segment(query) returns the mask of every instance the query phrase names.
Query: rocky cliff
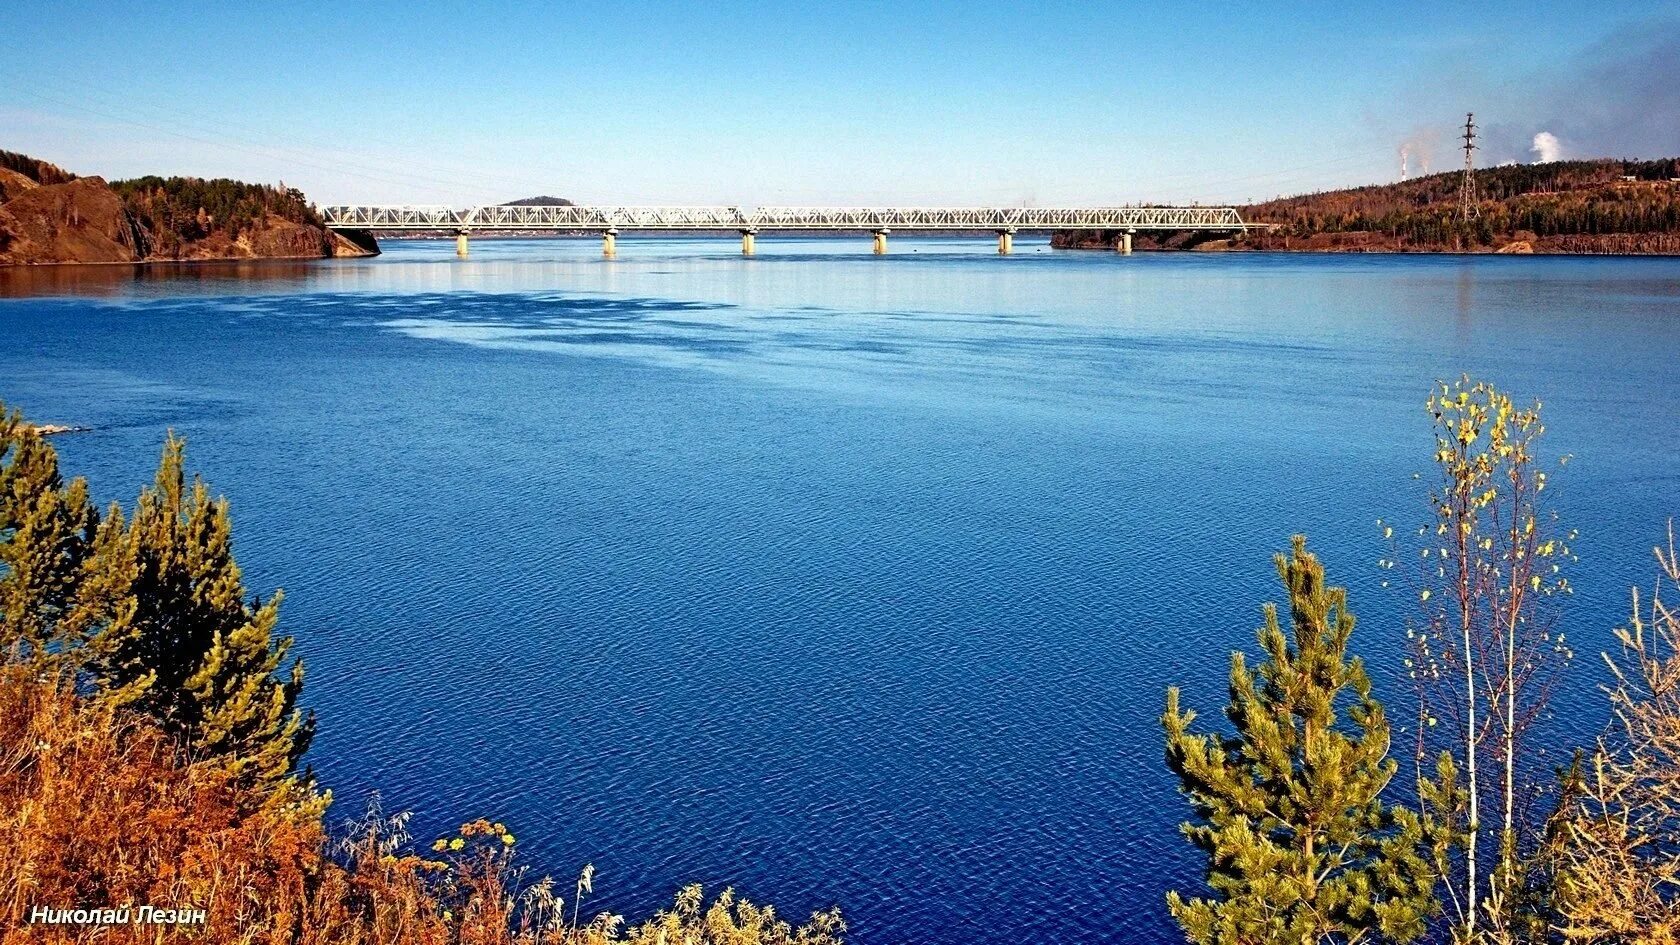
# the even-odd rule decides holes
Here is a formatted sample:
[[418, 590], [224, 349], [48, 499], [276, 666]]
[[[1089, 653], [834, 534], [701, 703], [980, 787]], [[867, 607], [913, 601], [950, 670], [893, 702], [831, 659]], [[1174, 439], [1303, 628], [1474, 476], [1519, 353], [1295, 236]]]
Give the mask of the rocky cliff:
[[111, 185], [99, 177], [78, 177], [47, 163], [0, 150], [0, 265], [71, 263], [126, 263], [178, 260], [301, 258], [374, 255], [379, 251], [370, 241], [356, 242], [326, 229], [297, 191], [229, 181], [204, 181], [186, 178], [148, 178]]

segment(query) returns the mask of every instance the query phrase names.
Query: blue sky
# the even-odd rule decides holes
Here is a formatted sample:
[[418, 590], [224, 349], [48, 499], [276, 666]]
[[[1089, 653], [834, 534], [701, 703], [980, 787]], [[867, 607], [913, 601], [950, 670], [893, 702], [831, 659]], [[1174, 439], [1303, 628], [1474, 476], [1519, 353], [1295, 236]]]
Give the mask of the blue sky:
[[878, 204], [887, 203], [1049, 205], [1240, 200], [1397, 177], [1402, 142], [1437, 171], [1456, 165], [1454, 124], [1473, 108], [1489, 132], [1484, 161], [1527, 160], [1534, 133], [1557, 134], [1566, 156], [1680, 154], [1672, 62], [1680, 62], [1680, 28], [1671, 2], [1303, 3], [766, 3], [426, 4], [43, 3], [13, 0], [0, 33], [0, 145], [112, 178], [155, 172], [287, 181], [320, 202], [489, 202], [546, 192], [592, 203]]

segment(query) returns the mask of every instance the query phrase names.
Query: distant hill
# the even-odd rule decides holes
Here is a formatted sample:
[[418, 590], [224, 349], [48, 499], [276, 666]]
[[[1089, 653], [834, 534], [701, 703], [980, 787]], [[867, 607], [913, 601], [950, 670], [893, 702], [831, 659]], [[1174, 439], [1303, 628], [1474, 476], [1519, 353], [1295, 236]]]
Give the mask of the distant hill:
[[[1466, 222], [1460, 210], [1461, 172], [1448, 172], [1391, 183], [1287, 197], [1240, 208], [1246, 221], [1276, 225], [1231, 241], [1214, 234], [1170, 234], [1161, 239], [1139, 240], [1139, 248], [1377, 252], [1455, 252], [1680, 254], [1680, 158], [1643, 161], [1602, 159], [1484, 168], [1473, 172], [1477, 195], [1474, 217]], [[1090, 231], [1070, 231], [1056, 236], [1055, 245], [1112, 248], [1114, 235]]]
[[536, 196], [505, 202], [502, 206], [573, 206], [574, 202], [568, 199], [550, 196]]
[[1363, 239], [1392, 250], [1493, 249], [1545, 251], [1680, 252], [1680, 157], [1654, 161], [1594, 160], [1495, 167], [1473, 172], [1478, 199], [1475, 218], [1466, 223], [1460, 211], [1461, 173], [1448, 172], [1399, 182], [1286, 198], [1243, 208], [1245, 220], [1282, 225], [1261, 239], [1266, 245], [1304, 240], [1351, 248]]
[[326, 230], [312, 205], [297, 189], [227, 180], [152, 176], [109, 183], [98, 177], [80, 177], [52, 164], [14, 152], [0, 151], [0, 265], [16, 264], [258, 258], [285, 258], [370, 255], [377, 250]]

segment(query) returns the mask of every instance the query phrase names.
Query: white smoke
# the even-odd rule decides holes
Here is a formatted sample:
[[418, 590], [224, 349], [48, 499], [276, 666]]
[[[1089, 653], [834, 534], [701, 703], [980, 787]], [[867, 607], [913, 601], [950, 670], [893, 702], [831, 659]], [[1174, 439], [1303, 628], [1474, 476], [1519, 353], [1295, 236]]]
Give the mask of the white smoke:
[[1415, 176], [1428, 175], [1440, 140], [1440, 133], [1438, 129], [1425, 126], [1419, 126], [1413, 128], [1399, 145], [1397, 149], [1400, 165], [1400, 176], [1402, 180]]
[[1416, 173], [1428, 175], [1432, 156], [1418, 140], [1408, 140], [1398, 147], [1400, 179], [1407, 180]]
[[1548, 163], [1558, 161], [1562, 154], [1562, 146], [1558, 138], [1550, 132], [1543, 131], [1533, 136], [1530, 152], [1536, 155], [1535, 163]]

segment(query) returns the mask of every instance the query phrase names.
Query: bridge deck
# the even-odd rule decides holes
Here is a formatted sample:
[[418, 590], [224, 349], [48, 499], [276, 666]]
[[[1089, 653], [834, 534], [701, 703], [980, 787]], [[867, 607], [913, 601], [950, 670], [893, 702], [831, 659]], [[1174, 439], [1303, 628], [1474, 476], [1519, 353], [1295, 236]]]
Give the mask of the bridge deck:
[[374, 231], [496, 231], [553, 232], [631, 230], [709, 230], [751, 232], [763, 230], [918, 231], [1043, 231], [1065, 229], [1196, 230], [1238, 231], [1247, 228], [1236, 209], [1225, 207], [1033, 208], [892, 208], [762, 207], [750, 210], [731, 207], [528, 206], [480, 206], [463, 211], [441, 206], [327, 206], [321, 212], [328, 228]]

